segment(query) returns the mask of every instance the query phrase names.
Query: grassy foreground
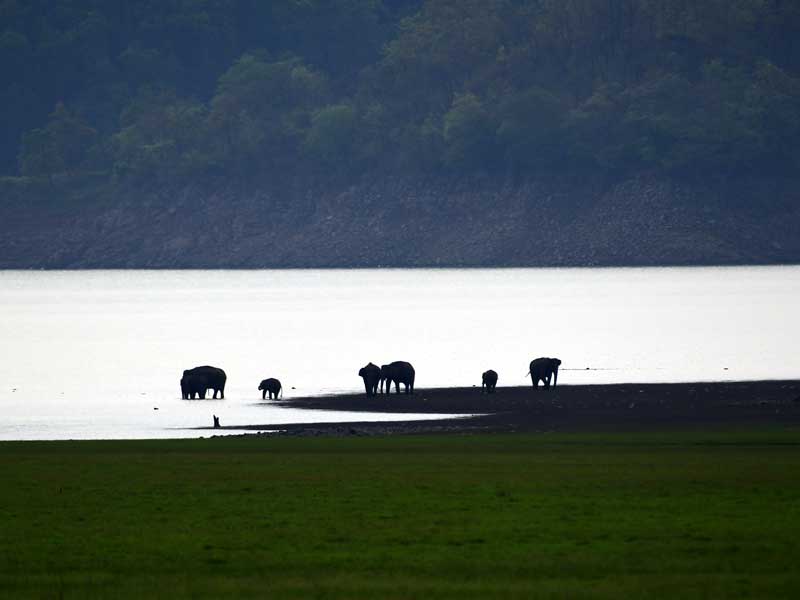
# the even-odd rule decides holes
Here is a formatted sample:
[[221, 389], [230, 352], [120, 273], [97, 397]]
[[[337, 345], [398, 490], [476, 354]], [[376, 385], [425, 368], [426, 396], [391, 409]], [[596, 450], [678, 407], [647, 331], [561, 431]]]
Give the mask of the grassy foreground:
[[705, 597], [796, 597], [800, 591], [800, 431], [778, 429], [758, 432], [466, 436], [298, 439], [238, 438], [180, 441], [0, 443], [0, 596], [251, 596], [349, 598]]

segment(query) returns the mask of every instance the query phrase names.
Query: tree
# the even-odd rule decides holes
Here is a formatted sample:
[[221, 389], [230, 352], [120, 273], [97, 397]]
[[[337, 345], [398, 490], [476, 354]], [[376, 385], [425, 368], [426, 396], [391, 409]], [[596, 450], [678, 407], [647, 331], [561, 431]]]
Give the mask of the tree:
[[50, 115], [47, 127], [33, 130], [24, 135], [19, 160], [20, 171], [26, 175], [45, 175], [52, 181], [53, 174], [63, 171], [72, 171], [80, 167], [89, 148], [96, 138], [96, 132], [84, 120], [70, 112], [60, 101]]
[[45, 129], [41, 128], [32, 130], [23, 134], [22, 142], [18, 160], [21, 174], [28, 176], [46, 176], [52, 186], [54, 174], [63, 170], [63, 157], [58, 151], [52, 133]]
[[315, 112], [311, 120], [311, 125], [305, 137], [305, 149], [310, 156], [328, 165], [340, 164], [349, 162], [353, 155], [357, 125], [357, 115], [355, 109], [347, 104], [339, 104], [325, 107]]
[[458, 96], [454, 99], [451, 109], [445, 114], [443, 131], [445, 147], [444, 159], [446, 164], [452, 167], [467, 169], [479, 168], [491, 163], [494, 152], [494, 130], [491, 118], [480, 99], [473, 94], [467, 93]]
[[541, 88], [532, 88], [523, 92], [510, 95], [501, 105], [499, 112], [500, 123], [497, 130], [498, 143], [503, 148], [507, 164], [514, 170], [521, 170], [560, 166], [565, 158], [565, 141], [563, 133], [563, 123], [566, 112], [566, 103], [555, 95]]

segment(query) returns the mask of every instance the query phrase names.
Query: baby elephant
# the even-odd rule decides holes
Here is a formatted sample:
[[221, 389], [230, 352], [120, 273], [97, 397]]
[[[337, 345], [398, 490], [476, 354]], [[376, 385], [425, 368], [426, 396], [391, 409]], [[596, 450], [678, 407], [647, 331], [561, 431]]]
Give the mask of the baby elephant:
[[269, 393], [269, 399], [277, 399], [280, 392], [282, 397], [282, 386], [280, 380], [273, 378], [269, 378], [262, 381], [257, 389], [262, 390], [262, 399], [266, 398], [267, 393]]
[[498, 378], [498, 374], [493, 370], [488, 370], [482, 374], [482, 390], [485, 389], [486, 393], [493, 393], [495, 389]]

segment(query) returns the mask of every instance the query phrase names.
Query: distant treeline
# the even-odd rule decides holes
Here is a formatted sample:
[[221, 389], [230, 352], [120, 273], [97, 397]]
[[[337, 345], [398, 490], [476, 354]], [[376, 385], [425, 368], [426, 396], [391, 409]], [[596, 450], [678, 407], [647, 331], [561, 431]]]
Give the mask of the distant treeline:
[[368, 170], [380, 173], [484, 172], [505, 177], [593, 169], [626, 173], [644, 169], [686, 173], [751, 169], [790, 172], [800, 166], [800, 1], [787, 0], [273, 0], [0, 0], [0, 172], [51, 181], [92, 173], [117, 182], [171, 183], [198, 177], [247, 179], [293, 175], [353, 177]]

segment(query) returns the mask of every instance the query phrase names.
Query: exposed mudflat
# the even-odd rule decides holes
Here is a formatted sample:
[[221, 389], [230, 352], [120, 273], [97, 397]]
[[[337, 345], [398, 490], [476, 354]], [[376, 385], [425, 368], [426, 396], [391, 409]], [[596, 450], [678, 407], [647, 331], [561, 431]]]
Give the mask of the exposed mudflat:
[[559, 431], [677, 429], [774, 425], [800, 425], [800, 380], [779, 381], [713, 382], [664, 384], [625, 384], [560, 386], [553, 389], [522, 387], [499, 388], [492, 394], [482, 393], [480, 387], [417, 389], [414, 394], [382, 394], [372, 397], [361, 394], [348, 394], [281, 400], [280, 404], [296, 408], [397, 413], [445, 413], [461, 416], [453, 419], [422, 421], [328, 423], [282, 425], [260, 424], [227, 424], [222, 429], [278, 431], [283, 435], [375, 435], [429, 433], [530, 432]]

